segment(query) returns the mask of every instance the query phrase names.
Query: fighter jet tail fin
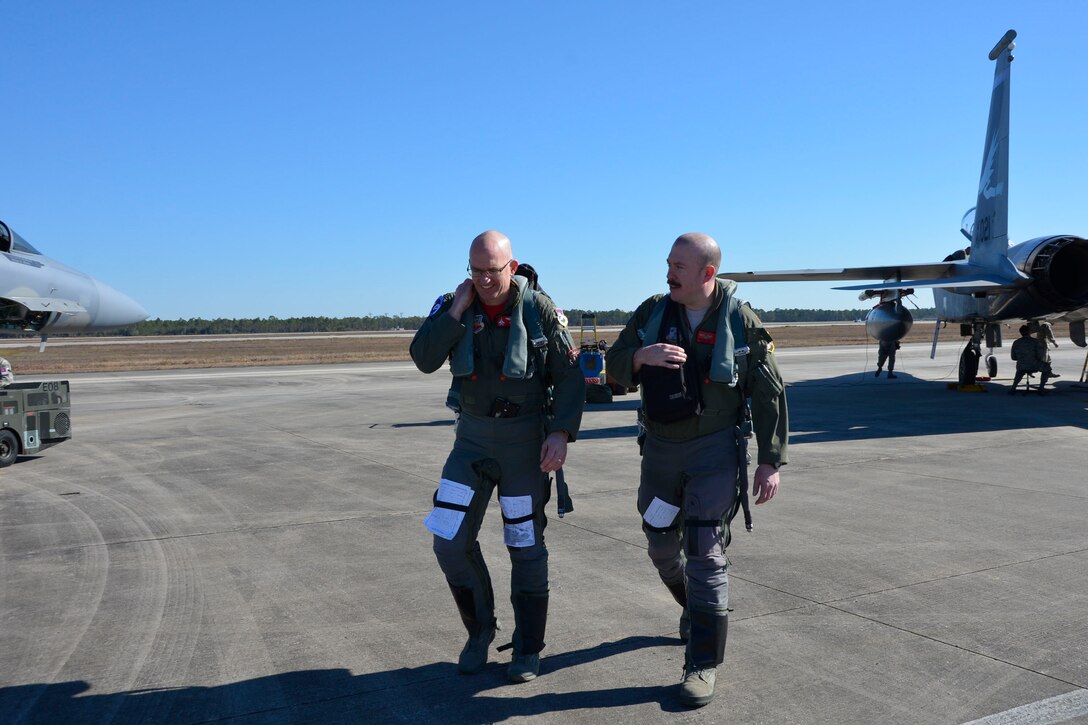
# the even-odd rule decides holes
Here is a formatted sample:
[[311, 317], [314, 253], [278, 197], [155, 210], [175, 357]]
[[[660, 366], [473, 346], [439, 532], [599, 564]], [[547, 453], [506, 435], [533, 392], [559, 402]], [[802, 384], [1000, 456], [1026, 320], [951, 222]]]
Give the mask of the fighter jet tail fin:
[[994, 79], [973, 225], [971, 231], [971, 264], [986, 267], [998, 266], [1001, 258], [1007, 256], [1008, 242], [1009, 123], [1010, 83], [1010, 67], [1016, 32], [1010, 29], [989, 54], [989, 58], [996, 61]]

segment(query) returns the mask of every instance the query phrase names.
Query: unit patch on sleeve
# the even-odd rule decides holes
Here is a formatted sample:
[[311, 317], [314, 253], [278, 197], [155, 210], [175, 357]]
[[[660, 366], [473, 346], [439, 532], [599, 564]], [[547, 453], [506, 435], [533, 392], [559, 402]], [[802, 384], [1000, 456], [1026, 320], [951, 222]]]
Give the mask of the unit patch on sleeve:
[[568, 327], [568, 320], [565, 315], [564, 310], [557, 308], [555, 310], [556, 318], [558, 325], [562, 327]]
[[428, 317], [434, 316], [442, 306], [444, 296], [440, 295], [436, 300], [433, 306], [428, 314]]

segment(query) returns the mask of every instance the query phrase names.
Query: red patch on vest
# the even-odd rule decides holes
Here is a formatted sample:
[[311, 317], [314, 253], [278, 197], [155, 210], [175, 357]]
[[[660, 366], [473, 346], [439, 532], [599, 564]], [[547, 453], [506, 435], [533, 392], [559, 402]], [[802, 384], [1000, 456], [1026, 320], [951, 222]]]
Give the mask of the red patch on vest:
[[716, 340], [716, 333], [705, 331], [698, 331], [696, 338], [697, 343], [708, 344], [714, 344]]
[[511, 325], [511, 316], [507, 315], [501, 315], [496, 318], [495, 325], [499, 328], [509, 328]]

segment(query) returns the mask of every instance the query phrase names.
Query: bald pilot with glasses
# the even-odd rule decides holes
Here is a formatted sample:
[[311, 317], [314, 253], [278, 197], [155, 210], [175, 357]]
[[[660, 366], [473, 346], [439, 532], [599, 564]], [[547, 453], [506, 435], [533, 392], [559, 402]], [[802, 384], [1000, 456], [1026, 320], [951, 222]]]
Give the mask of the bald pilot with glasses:
[[566, 459], [568, 443], [575, 440], [581, 420], [586, 385], [565, 318], [547, 295], [531, 289], [524, 277], [514, 275], [518, 266], [507, 237], [496, 231], [487, 231], [474, 238], [469, 251], [469, 276], [454, 291], [439, 297], [411, 343], [410, 352], [415, 365], [426, 374], [436, 371], [448, 361], [454, 377], [449, 404], [459, 412], [454, 446], [444, 465], [432, 512], [424, 523], [433, 534], [433, 547], [469, 637], [458, 659], [458, 671], [471, 675], [484, 668], [497, 628], [492, 583], [477, 540], [488, 503], [497, 487], [505, 541], [511, 560], [511, 598], [515, 620], [512, 658], [506, 673], [511, 682], [525, 682], [537, 677], [548, 612], [548, 553], [544, 542], [545, 506], [550, 494], [549, 474], [559, 469]]

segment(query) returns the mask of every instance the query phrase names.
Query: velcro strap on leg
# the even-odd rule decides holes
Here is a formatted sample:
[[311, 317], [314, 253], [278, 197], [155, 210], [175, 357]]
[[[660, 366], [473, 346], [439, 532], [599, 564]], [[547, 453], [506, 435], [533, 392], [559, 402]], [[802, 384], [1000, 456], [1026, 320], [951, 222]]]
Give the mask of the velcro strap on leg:
[[523, 523], [534, 519], [535, 514], [530, 513], [530, 514], [524, 516], [513, 518], [507, 518], [504, 514], [502, 518], [505, 524], [511, 525]]
[[679, 527], [679, 523], [677, 522], [665, 527], [655, 527], [650, 525], [643, 520], [642, 525], [643, 530], [654, 533], [665, 533], [677, 530]]
[[[691, 518], [684, 519], [685, 528], [689, 529], [704, 528], [721, 528], [725, 533], [729, 530], [723, 527], [723, 523], [721, 519], [706, 520]], [[705, 555], [704, 547], [700, 546], [701, 537], [694, 532], [690, 532], [685, 536], [686, 542], [686, 554], [691, 557]]]
[[453, 503], [445, 501], [441, 501], [437, 499], [437, 492], [432, 496], [433, 504], [436, 508], [443, 508], [467, 513], [469, 511], [469, 507], [465, 505]]

